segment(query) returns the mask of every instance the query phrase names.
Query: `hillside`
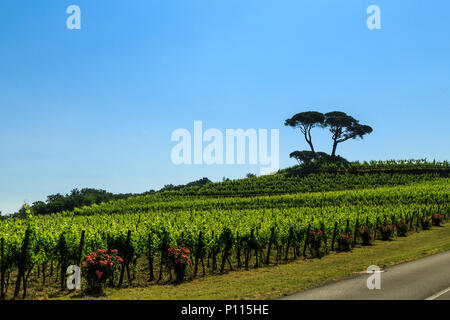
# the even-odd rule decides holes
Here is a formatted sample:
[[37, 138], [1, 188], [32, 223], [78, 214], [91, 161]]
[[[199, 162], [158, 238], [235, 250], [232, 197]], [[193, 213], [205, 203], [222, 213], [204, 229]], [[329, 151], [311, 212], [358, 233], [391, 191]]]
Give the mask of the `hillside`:
[[[314, 192], [321, 192], [402, 185], [423, 181], [428, 181], [441, 177], [448, 177], [450, 171], [448, 162], [427, 162], [423, 160], [393, 161], [348, 162], [339, 157], [340, 161], [336, 162], [317, 161], [284, 169], [272, 175], [260, 176], [250, 175], [246, 178], [213, 183], [209, 179], [204, 178], [182, 185], [167, 184], [158, 191], [151, 190], [140, 194], [116, 194], [91, 188], [73, 189], [69, 194], [63, 195], [59, 194], [49, 195], [46, 201], [36, 201], [30, 207], [31, 212], [34, 216], [75, 210], [79, 212], [81, 207], [92, 207], [97, 209], [96, 205], [123, 200], [130, 203], [146, 201], [150, 202], [159, 201], [164, 198], [171, 199], [176, 196], [242, 197], [246, 197]], [[23, 206], [14, 216], [19, 217], [25, 217], [25, 209]], [[145, 196], [145, 200], [140, 199]]]
[[390, 161], [382, 161], [338, 163], [319, 162], [306, 165], [300, 165], [281, 170], [277, 174], [229, 181], [206, 185], [200, 188], [186, 188], [182, 190], [182, 194], [189, 194], [223, 196], [246, 196], [312, 192], [320, 192], [366, 188], [381, 186], [403, 185], [421, 181], [428, 181], [440, 177], [448, 177], [450, 172], [450, 166], [448, 162], [427, 162], [423, 160], [410, 160], [398, 161], [392, 160]]
[[403, 229], [407, 232], [427, 227], [440, 214], [445, 221], [450, 215], [449, 197], [450, 191], [448, 163], [402, 162], [354, 163], [347, 167], [326, 165], [320, 169], [312, 167], [296, 167], [283, 170], [277, 174], [183, 188], [97, 204], [55, 214], [35, 216], [29, 214], [27, 219], [11, 218], [0, 221], [0, 236], [4, 245], [3, 253], [7, 276], [16, 269], [20, 261], [28, 261], [31, 275], [37, 276], [32, 270], [36, 264], [44, 269], [57, 262], [59, 266], [78, 264], [81, 258], [100, 248], [117, 249], [127, 268], [135, 271], [139, 263], [146, 265], [145, 270], [151, 280], [162, 278], [169, 282], [173, 274], [163, 267], [167, 262], [167, 251], [172, 246], [184, 246], [191, 255], [193, 266], [190, 274], [193, 278], [198, 272], [207, 273], [277, 263], [301, 256], [320, 257], [341, 246], [339, 239], [344, 236], [354, 239], [347, 244], [351, 247], [363, 241], [358, 230], [363, 226], [374, 239], [391, 238]]
[[378, 187], [391, 187], [436, 180], [436, 179], [449, 177], [450, 167], [448, 162], [426, 162], [422, 160], [414, 161], [394, 161], [362, 163], [356, 162], [351, 163], [347, 166], [336, 166], [332, 164], [323, 164], [318, 168], [314, 168], [297, 166], [282, 170], [278, 174], [247, 178], [207, 184], [202, 186], [185, 187], [178, 190], [168, 191], [164, 190], [151, 194], [90, 206], [76, 209], [72, 212], [76, 215], [88, 215], [105, 212], [118, 213], [134, 212], [139, 209], [134, 208], [154, 208], [150, 210], [158, 210], [167, 206], [160, 203], [169, 202], [169, 206], [183, 208], [186, 204], [181, 205], [177, 203], [204, 199], [230, 197], [246, 197], [269, 196], [289, 194], [366, 189]]

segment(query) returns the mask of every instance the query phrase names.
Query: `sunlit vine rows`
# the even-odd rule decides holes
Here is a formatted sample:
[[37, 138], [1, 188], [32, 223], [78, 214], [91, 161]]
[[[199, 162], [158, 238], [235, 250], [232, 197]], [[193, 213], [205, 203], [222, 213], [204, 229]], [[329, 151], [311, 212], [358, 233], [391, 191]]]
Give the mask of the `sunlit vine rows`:
[[[53, 262], [57, 265], [78, 264], [81, 257], [98, 248], [118, 248], [121, 255], [128, 256], [128, 263], [135, 265], [137, 259], [150, 253], [156, 258], [161, 257], [168, 246], [185, 244], [195, 256], [206, 259], [212, 254], [217, 257], [226, 244], [221, 236], [226, 230], [232, 231], [232, 252], [267, 250], [269, 245], [282, 252], [287, 245], [298, 249], [305, 245], [307, 230], [322, 230], [329, 244], [334, 233], [352, 232], [358, 224], [374, 227], [378, 224], [398, 222], [401, 218], [412, 222], [420, 217], [440, 213], [448, 217], [450, 186], [448, 178], [440, 178], [432, 181], [402, 186], [342, 191], [250, 197], [234, 197], [216, 198], [182, 195], [154, 196], [151, 201], [144, 197], [78, 209], [72, 212], [21, 219], [7, 219], [0, 221], [0, 236], [3, 240], [3, 258], [1, 262], [5, 273], [10, 275], [24, 255], [22, 248], [26, 230], [30, 230], [30, 239], [26, 258], [28, 271], [39, 266], [48, 268], [48, 264]], [[80, 255], [80, 238], [83, 231], [85, 235], [83, 250]], [[68, 248], [62, 262], [61, 249], [62, 242]], [[128, 232], [131, 236], [129, 244], [125, 243]]]

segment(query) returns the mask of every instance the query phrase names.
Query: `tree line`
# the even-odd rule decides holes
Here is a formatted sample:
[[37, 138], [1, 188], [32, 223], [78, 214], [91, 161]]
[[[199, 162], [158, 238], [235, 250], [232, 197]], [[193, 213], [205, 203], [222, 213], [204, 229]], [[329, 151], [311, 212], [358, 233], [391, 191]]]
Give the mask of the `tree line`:
[[[59, 193], [47, 196], [47, 200], [33, 202], [29, 207], [30, 211], [32, 215], [43, 215], [66, 211], [71, 211], [76, 208], [80, 208], [84, 206], [90, 206], [94, 204], [98, 204], [116, 200], [125, 199], [131, 197], [142, 196], [159, 192], [180, 190], [186, 187], [198, 186], [202, 187], [212, 181], [205, 177], [204, 178], [181, 185], [166, 185], [158, 191], [150, 190], [143, 193], [132, 193], [116, 194], [99, 189], [89, 188], [84, 188], [80, 190], [75, 188], [70, 193], [63, 195]], [[23, 205], [20, 210], [9, 216], [14, 217], [25, 217], [26, 213], [26, 209]], [[7, 218], [7, 216], [2, 216], [1, 218]]]
[[[59, 193], [47, 196], [46, 201], [39, 201], [33, 202], [29, 208], [32, 215], [42, 215], [65, 211], [71, 211], [75, 208], [97, 204], [114, 200], [125, 199], [131, 196], [135, 196], [136, 195], [131, 193], [123, 194], [116, 194], [99, 189], [88, 188], [84, 188], [80, 190], [75, 188], [70, 193], [63, 195]], [[24, 217], [26, 212], [25, 205], [12, 216]]]

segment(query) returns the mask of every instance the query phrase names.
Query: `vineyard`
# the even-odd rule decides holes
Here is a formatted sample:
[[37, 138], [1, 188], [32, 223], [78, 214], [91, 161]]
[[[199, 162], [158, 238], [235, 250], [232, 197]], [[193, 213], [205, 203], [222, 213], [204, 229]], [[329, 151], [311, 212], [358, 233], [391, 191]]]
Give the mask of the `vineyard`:
[[401, 161], [393, 160], [389, 161], [353, 162], [346, 164], [324, 163], [317, 167], [308, 167], [298, 166], [282, 170], [280, 174], [226, 181], [220, 183], [208, 184], [202, 187], [191, 187], [178, 191], [170, 191], [163, 193], [170, 195], [191, 195], [224, 197], [225, 196], [237, 196], [241, 197], [263, 195], [271, 195], [291, 193], [333, 191], [388, 186], [405, 185], [413, 182], [428, 181], [440, 177], [448, 177], [450, 170], [450, 164], [446, 162], [427, 162], [423, 160], [415, 160]]
[[[368, 244], [367, 239], [389, 240], [396, 236], [406, 236], [409, 231], [427, 230], [440, 214], [445, 222], [450, 217], [448, 164], [432, 164], [439, 169], [419, 163], [395, 164], [395, 172], [385, 172], [391, 165], [374, 163], [370, 165], [358, 165], [358, 172], [330, 172], [310, 173], [301, 178], [282, 174], [224, 182], [185, 190], [164, 192], [101, 204], [50, 215], [0, 220], [1, 256], [1, 298], [26, 297], [27, 283], [32, 281], [65, 289], [66, 268], [71, 265], [80, 265], [90, 253], [100, 248], [117, 250], [123, 261], [121, 269], [109, 279], [108, 285], [117, 287], [133, 283], [137, 273], [145, 273], [150, 285], [157, 282], [171, 282], [173, 274], [167, 262], [169, 248], [184, 246], [190, 254], [193, 266], [186, 271], [189, 278], [238, 269], [245, 269], [289, 261], [300, 257], [315, 258], [337, 250], [347, 251], [356, 245]], [[398, 171], [406, 166], [405, 172]]]

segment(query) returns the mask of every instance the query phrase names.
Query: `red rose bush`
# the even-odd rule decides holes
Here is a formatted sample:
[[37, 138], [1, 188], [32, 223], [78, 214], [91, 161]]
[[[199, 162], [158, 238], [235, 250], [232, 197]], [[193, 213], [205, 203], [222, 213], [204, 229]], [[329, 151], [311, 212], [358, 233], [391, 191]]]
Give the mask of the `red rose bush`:
[[176, 276], [176, 282], [182, 282], [184, 279], [186, 268], [188, 266], [192, 266], [192, 261], [190, 257], [190, 251], [182, 245], [180, 248], [174, 246], [168, 249], [168, 255], [171, 265], [175, 272]]
[[94, 252], [91, 252], [90, 255], [86, 256], [85, 260], [82, 266], [82, 273], [88, 284], [88, 288], [93, 292], [102, 292], [107, 279], [111, 279], [114, 275], [115, 272], [123, 261], [121, 257], [117, 255], [117, 250], [112, 250], [108, 251], [105, 249], [98, 249]]

